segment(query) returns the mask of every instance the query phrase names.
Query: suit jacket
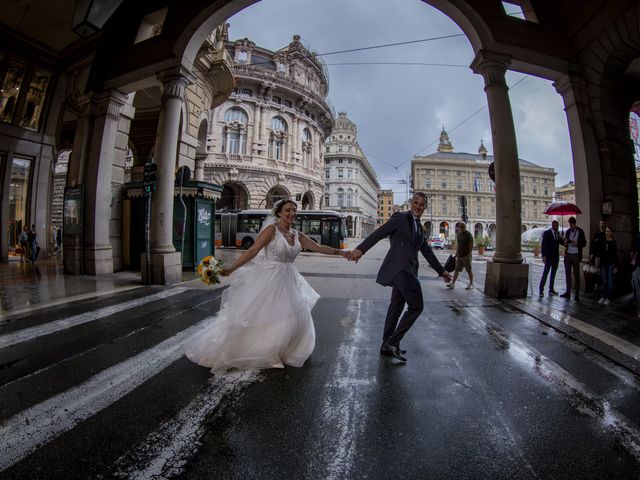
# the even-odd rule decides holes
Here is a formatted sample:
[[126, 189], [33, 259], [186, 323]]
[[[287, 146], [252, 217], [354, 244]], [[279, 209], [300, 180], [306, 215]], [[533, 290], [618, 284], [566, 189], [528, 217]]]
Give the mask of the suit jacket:
[[416, 241], [414, 218], [411, 211], [394, 213], [389, 221], [377, 229], [364, 240], [356, 248], [364, 254], [378, 242], [384, 238], [388, 237], [391, 245], [377, 276], [376, 282], [385, 286], [393, 286], [393, 280], [402, 270], [417, 276], [418, 268], [418, 252], [422, 253], [432, 268], [442, 275], [444, 270], [425, 238], [424, 232], [420, 229], [419, 237]]
[[554, 238], [553, 231], [551, 228], [543, 232], [541, 244], [541, 252], [542, 256], [552, 262], [557, 262], [559, 259], [559, 247], [562, 243], [560, 236], [560, 232], [557, 232], [557, 238]]

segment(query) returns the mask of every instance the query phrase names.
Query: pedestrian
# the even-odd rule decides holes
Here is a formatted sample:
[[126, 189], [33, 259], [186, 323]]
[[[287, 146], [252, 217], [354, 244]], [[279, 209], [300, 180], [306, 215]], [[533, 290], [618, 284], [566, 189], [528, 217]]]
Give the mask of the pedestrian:
[[[390, 247], [378, 272], [376, 282], [384, 286], [392, 286], [391, 300], [387, 311], [380, 354], [386, 356], [391, 356], [402, 361], [407, 361], [403, 355], [407, 351], [400, 349], [400, 342], [423, 310], [423, 294], [417, 274], [419, 266], [418, 252], [421, 252], [428, 262], [446, 282], [450, 280], [450, 276], [444, 269], [426, 240], [420, 221], [420, 217], [426, 208], [427, 198], [425, 193], [417, 192], [412, 197], [409, 211], [395, 212], [388, 221], [363, 240], [351, 253], [351, 259], [357, 262], [366, 252], [382, 239], [389, 238]], [[400, 319], [406, 304], [409, 308]]]
[[21, 252], [20, 263], [29, 262], [29, 254], [30, 250], [28, 248], [28, 226], [24, 224], [23, 229], [20, 233], [19, 238], [19, 243], [21, 248]]
[[54, 221], [51, 225], [50, 227], [48, 239], [49, 241], [49, 253], [50, 257], [55, 255], [56, 243], [56, 233], [57, 229]]
[[62, 227], [58, 227], [56, 234], [56, 255], [58, 259], [60, 259], [62, 254]]
[[38, 251], [39, 248], [37, 242], [37, 235], [36, 228], [35, 224], [32, 224], [31, 228], [28, 232], [28, 237], [27, 241], [30, 247], [30, 259], [31, 263], [35, 263], [39, 252]]
[[472, 234], [466, 228], [466, 223], [462, 221], [458, 221], [455, 227], [456, 235], [456, 243], [457, 247], [456, 252], [456, 261], [453, 279], [447, 286], [447, 288], [451, 289], [455, 288], [455, 283], [459, 275], [463, 269], [467, 272], [469, 279], [469, 283], [465, 289], [469, 290], [473, 289], [472, 254], [474, 239]]
[[539, 287], [539, 295], [544, 297], [544, 289], [548, 275], [550, 272], [548, 293], [551, 295], [558, 295], [554, 288], [554, 283], [559, 263], [559, 247], [563, 241], [559, 232], [558, 233], [559, 223], [557, 220], [553, 220], [550, 228], [543, 233], [541, 245], [541, 253], [544, 267]]
[[575, 299], [579, 301], [580, 281], [580, 264], [582, 257], [583, 249], [587, 244], [584, 230], [577, 226], [576, 217], [569, 217], [569, 228], [565, 233], [564, 243], [566, 247], [564, 259], [564, 263], [566, 283], [566, 290], [560, 297], [568, 299], [571, 297], [571, 290], [572, 286], [571, 275], [573, 270], [575, 289]]
[[[592, 241], [590, 245], [590, 251], [589, 264], [594, 266], [599, 269], [601, 261], [602, 251], [606, 238], [605, 232], [606, 224], [604, 220], [600, 218], [598, 226], [598, 229], [594, 235]], [[600, 276], [596, 276], [596, 284], [602, 287], [602, 280]]]
[[608, 225], [605, 229], [605, 239], [604, 243], [600, 245], [600, 273], [602, 280], [602, 296], [598, 302], [599, 304], [609, 305], [613, 294], [615, 274], [617, 273], [618, 258], [617, 251], [617, 245], [613, 231]]
[[224, 291], [219, 312], [206, 327], [185, 343], [185, 354], [190, 360], [200, 365], [208, 367], [214, 372], [224, 371], [230, 368], [282, 368], [286, 365], [301, 367], [315, 348], [315, 332], [311, 311], [319, 296], [297, 270], [293, 263], [302, 248], [327, 255], [340, 255], [348, 260], [350, 252], [318, 244], [304, 234], [293, 229], [297, 210], [296, 202], [287, 199], [277, 202], [271, 214], [266, 220], [253, 246], [246, 251], [230, 266], [222, 270], [222, 276], [228, 276], [262, 252], [261, 260], [243, 268], [234, 276], [228, 289]]

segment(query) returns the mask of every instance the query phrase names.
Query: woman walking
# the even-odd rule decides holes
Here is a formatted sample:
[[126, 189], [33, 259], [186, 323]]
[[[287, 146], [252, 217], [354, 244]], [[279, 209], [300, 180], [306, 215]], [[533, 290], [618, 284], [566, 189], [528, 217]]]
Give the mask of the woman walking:
[[613, 230], [609, 227], [605, 227], [605, 241], [601, 247], [600, 256], [600, 272], [603, 284], [602, 291], [602, 296], [598, 303], [606, 305], [609, 305], [612, 298], [614, 285], [614, 277], [617, 272], [617, 265], [618, 261], [617, 250], [617, 245], [614, 237]]

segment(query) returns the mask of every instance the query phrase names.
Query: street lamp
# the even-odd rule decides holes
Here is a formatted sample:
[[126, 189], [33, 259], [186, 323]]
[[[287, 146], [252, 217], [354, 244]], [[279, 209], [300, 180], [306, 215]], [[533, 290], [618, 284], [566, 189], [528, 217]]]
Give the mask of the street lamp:
[[119, 6], [123, 0], [76, 0], [73, 15], [72, 30], [80, 36], [85, 37], [91, 36], [99, 31]]

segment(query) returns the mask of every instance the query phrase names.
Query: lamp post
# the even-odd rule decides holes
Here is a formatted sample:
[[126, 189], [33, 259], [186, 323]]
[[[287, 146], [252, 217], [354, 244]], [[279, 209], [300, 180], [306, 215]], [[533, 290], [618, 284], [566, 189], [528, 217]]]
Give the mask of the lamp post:
[[72, 30], [78, 35], [84, 37], [90, 36], [98, 32], [121, 4], [123, 0], [76, 0], [73, 15]]

